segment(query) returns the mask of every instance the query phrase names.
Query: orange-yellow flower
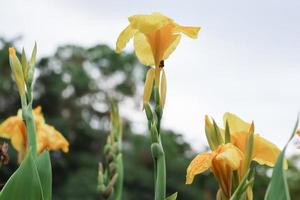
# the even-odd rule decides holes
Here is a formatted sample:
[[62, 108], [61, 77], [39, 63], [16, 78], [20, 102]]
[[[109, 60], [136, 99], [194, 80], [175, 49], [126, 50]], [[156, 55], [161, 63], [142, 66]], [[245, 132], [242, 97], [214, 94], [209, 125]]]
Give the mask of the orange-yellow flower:
[[191, 184], [193, 181], [195, 175], [202, 173], [210, 169], [218, 181], [220, 187], [224, 195], [229, 199], [231, 195], [232, 181], [232, 171], [239, 169], [244, 156], [242, 152], [236, 147], [230, 143], [221, 145], [212, 152], [208, 152], [202, 153], [198, 155], [194, 158], [190, 164], [187, 169], [186, 184]]
[[[218, 181], [221, 189], [218, 193], [218, 195], [222, 194], [229, 198], [231, 194], [232, 179], [231, 178], [233, 170], [237, 170], [239, 177], [239, 181], [243, 178], [249, 167], [249, 163], [253, 160], [262, 165], [267, 165], [273, 168], [280, 153], [279, 148], [275, 145], [257, 134], [254, 134], [254, 125], [247, 123], [232, 113], [224, 113], [224, 126], [226, 127], [227, 122], [230, 131], [225, 133], [224, 129], [219, 128], [216, 124], [211, 122], [208, 116], [205, 117], [205, 130], [209, 145], [212, 149], [212, 153], [203, 153], [198, 155], [191, 163], [187, 170], [187, 178], [186, 180], [187, 184], [192, 183], [194, 176], [203, 172], [210, 168], [214, 174]], [[231, 153], [226, 153], [226, 160], [219, 163], [215, 161], [216, 165], [213, 165], [215, 157], [217, 159], [221, 149], [227, 152], [225, 146], [230, 147]], [[226, 168], [223, 166], [228, 165], [228, 161], [235, 163], [240, 163], [236, 167]], [[247, 190], [247, 195], [248, 199], [252, 199], [252, 190], [250, 186]]]
[[[276, 145], [265, 139], [258, 134], [254, 134], [254, 141], [253, 148], [252, 159], [261, 165], [266, 165], [272, 167], [275, 165], [277, 158], [279, 155], [281, 151], [280, 150]], [[242, 119], [235, 115], [231, 113], [225, 113], [223, 118], [224, 122], [225, 125], [227, 120], [228, 123], [230, 128], [231, 136], [231, 143], [238, 147], [241, 151], [245, 153], [246, 152], [246, 148], [248, 135], [251, 125], [251, 124], [244, 121]]]
[[[57, 150], [61, 149], [63, 152], [67, 153], [69, 150], [69, 144], [68, 142], [61, 133], [57, 131], [54, 127], [49, 125], [45, 123], [45, 120], [41, 111], [41, 106], [35, 108], [33, 112], [35, 123], [36, 130], [37, 152], [40, 153], [46, 149], [51, 150]], [[18, 152], [19, 163], [24, 158], [27, 148], [26, 127], [23, 121], [21, 114], [20, 113], [16, 116], [12, 116], [5, 120], [0, 126], [0, 137], [6, 138], [11, 140], [12, 145]]]
[[126, 45], [129, 40], [133, 37], [134, 39], [134, 45], [136, 54], [141, 62], [145, 65], [150, 66], [154, 66], [159, 67], [160, 63], [164, 60], [168, 58], [171, 53], [175, 50], [179, 42], [181, 37], [180, 32], [192, 38], [196, 38], [200, 27], [181, 26], [179, 25], [171, 19], [159, 13], [153, 13], [149, 15], [135, 15], [128, 18], [130, 23], [121, 33], [117, 41], [116, 46], [116, 52], [120, 53]]
[[[150, 69], [147, 75], [144, 94], [144, 102], [148, 102], [150, 98], [152, 89], [153, 83], [155, 79], [155, 84], [161, 90], [165, 90], [166, 86], [165, 75], [161, 73], [162, 69], [164, 66], [164, 62], [169, 56], [176, 48], [181, 38], [181, 32], [191, 38], [196, 38], [201, 27], [182, 26], [178, 25], [175, 21], [159, 13], [153, 13], [149, 15], [135, 15], [128, 18], [130, 23], [120, 34], [116, 43], [116, 52], [120, 53], [132, 37], [134, 40], [134, 46], [135, 52], [137, 56], [141, 63], [148, 66], [156, 66]], [[164, 104], [165, 99], [165, 95], [162, 91], [161, 97], [162, 105]], [[163, 83], [159, 84], [161, 80]]]

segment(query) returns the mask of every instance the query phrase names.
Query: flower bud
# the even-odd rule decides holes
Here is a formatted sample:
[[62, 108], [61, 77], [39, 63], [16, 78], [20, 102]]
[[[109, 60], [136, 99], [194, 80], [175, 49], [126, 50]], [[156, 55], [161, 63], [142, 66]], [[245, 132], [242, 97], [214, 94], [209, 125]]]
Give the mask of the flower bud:
[[153, 121], [153, 114], [150, 107], [149, 103], [144, 103], [144, 107], [145, 111], [148, 121], [151, 121], [149, 122]]
[[17, 56], [16, 57], [16, 52], [14, 48], [10, 47], [12, 48], [9, 48], [9, 59], [11, 68], [16, 81], [17, 86], [19, 91], [20, 96], [24, 96], [25, 92], [25, 82], [23, 73], [23, 69], [21, 64]]

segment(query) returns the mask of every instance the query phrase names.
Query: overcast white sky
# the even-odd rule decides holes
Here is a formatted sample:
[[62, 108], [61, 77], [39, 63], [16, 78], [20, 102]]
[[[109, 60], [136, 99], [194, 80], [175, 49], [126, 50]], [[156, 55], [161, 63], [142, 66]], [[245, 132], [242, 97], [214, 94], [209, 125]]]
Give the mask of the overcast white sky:
[[[217, 121], [221, 123], [223, 113], [227, 111], [234, 112], [246, 120], [255, 122], [257, 131], [262, 135], [282, 147], [288, 138], [300, 108], [300, 0], [255, 0], [241, 1], [235, 0], [219, 1], [213, 0], [209, 1], [199, 0], [171, 1], [125, 0], [119, 1], [85, 0], [12, 0], [6, 1], [2, 0], [0, 8], [0, 35], [10, 39], [22, 34], [23, 39], [18, 45], [30, 49], [36, 39], [39, 47], [39, 56], [51, 55], [58, 45], [69, 43], [87, 46], [105, 42], [113, 47], [120, 31], [128, 24], [127, 17], [134, 14], [149, 13], [156, 11], [160, 12], [172, 18], [182, 25], [195, 25], [203, 27], [197, 41], [184, 37], [176, 50], [166, 62], [166, 70], [168, 82], [168, 93], [163, 124], [167, 128], [172, 128], [184, 134], [187, 141], [191, 142], [196, 149], [201, 149], [202, 144], [206, 144], [204, 129], [204, 115], [208, 114], [214, 117]], [[144, 115], [140, 114], [138, 120], [144, 119]]]

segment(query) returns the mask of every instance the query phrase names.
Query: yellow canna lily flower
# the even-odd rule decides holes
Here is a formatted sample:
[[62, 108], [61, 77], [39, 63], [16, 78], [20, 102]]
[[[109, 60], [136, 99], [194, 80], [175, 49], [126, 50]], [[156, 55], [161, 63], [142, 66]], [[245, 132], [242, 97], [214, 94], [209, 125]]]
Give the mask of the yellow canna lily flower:
[[198, 155], [194, 158], [190, 164], [187, 169], [186, 184], [191, 184], [193, 181], [195, 176], [204, 172], [210, 169], [218, 181], [220, 187], [225, 197], [229, 199], [231, 195], [232, 183], [232, 172], [240, 168], [242, 160], [244, 159], [244, 155], [237, 147], [230, 143], [226, 143], [228, 144], [223, 144], [217, 147], [214, 151], [202, 153]]
[[[187, 170], [186, 184], [190, 184], [193, 182], [194, 176], [210, 169], [218, 180], [221, 190], [218, 191], [217, 198], [218, 200], [222, 194], [229, 199], [230, 195], [231, 195], [232, 173], [235, 169], [238, 173], [239, 179], [240, 181], [244, 176], [249, 167], [249, 163], [253, 160], [262, 165], [274, 166], [281, 150], [275, 145], [262, 137], [258, 134], [254, 134], [254, 123], [251, 124], [244, 121], [237, 116], [231, 113], [225, 113], [223, 119], [225, 128], [227, 123], [229, 128], [229, 132], [219, 128], [215, 122], [210, 120], [208, 116], [205, 116], [205, 129], [206, 135], [209, 145], [212, 150], [212, 153], [204, 153], [200, 154], [192, 161]], [[213, 159], [217, 158], [220, 160], [220, 155], [221, 151], [223, 156], [223, 166], [230, 164], [231, 168], [220, 167], [218, 168], [214, 166], [222, 166], [219, 164], [213, 165]], [[248, 199], [253, 199], [252, 188], [249, 186], [246, 193]], [[235, 167], [229, 163], [228, 162], [236, 163]], [[285, 168], [287, 168], [287, 162], [286, 160]], [[225, 146], [229, 147], [224, 149]], [[230, 146], [230, 152], [228, 150]]]
[[[33, 112], [35, 123], [36, 130], [37, 150], [38, 153], [42, 153], [45, 149], [52, 150], [57, 150], [62, 149], [63, 152], [67, 153], [69, 150], [69, 145], [68, 141], [64, 137], [64, 136], [53, 127], [45, 123], [45, 120], [41, 111], [41, 106], [35, 108]], [[27, 144], [26, 127], [21, 115], [21, 112], [16, 116], [10, 117], [3, 122], [0, 126], [0, 137], [10, 139], [12, 145], [18, 152], [18, 159], [20, 163], [26, 154]]]
[[150, 68], [147, 74], [144, 95], [144, 102], [149, 102], [152, 90], [153, 82], [160, 90], [161, 104], [164, 106], [166, 86], [166, 79], [164, 71], [161, 76], [161, 70], [163, 72], [164, 62], [176, 48], [181, 38], [181, 33], [182, 33], [191, 38], [196, 38], [201, 27], [181, 26], [179, 25], [171, 19], [159, 13], [153, 13], [149, 15], [135, 15], [128, 18], [130, 23], [120, 34], [116, 43], [116, 52], [119, 54], [131, 38], [133, 38], [135, 52], [141, 63], [147, 66], [154, 66], [155, 68]]
[[[254, 134], [254, 141], [253, 148], [252, 159], [261, 165], [266, 165], [272, 167], [275, 165], [277, 158], [279, 155], [281, 151], [280, 150], [276, 145], [265, 139], [258, 134]], [[231, 143], [235, 145], [237, 147], [244, 153], [246, 152], [246, 148], [248, 135], [251, 125], [251, 124], [244, 121], [242, 119], [235, 115], [231, 113], [225, 113], [223, 118], [224, 122], [225, 125], [227, 120], [228, 123], [230, 128], [231, 136]], [[286, 166], [287, 168], [287, 163]]]

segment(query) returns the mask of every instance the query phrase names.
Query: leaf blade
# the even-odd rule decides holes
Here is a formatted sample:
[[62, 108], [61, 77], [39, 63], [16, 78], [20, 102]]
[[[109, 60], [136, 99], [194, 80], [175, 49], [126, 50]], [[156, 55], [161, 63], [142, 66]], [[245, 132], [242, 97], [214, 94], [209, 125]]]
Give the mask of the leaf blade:
[[284, 159], [285, 152], [288, 146], [288, 145], [296, 133], [299, 121], [299, 117], [295, 124], [292, 134], [284, 148], [278, 157], [275, 165], [273, 170], [272, 177], [265, 195], [265, 200], [270, 200], [274, 199], [281, 200], [290, 200], [290, 195], [287, 180], [285, 174], [284, 165], [285, 157]]

